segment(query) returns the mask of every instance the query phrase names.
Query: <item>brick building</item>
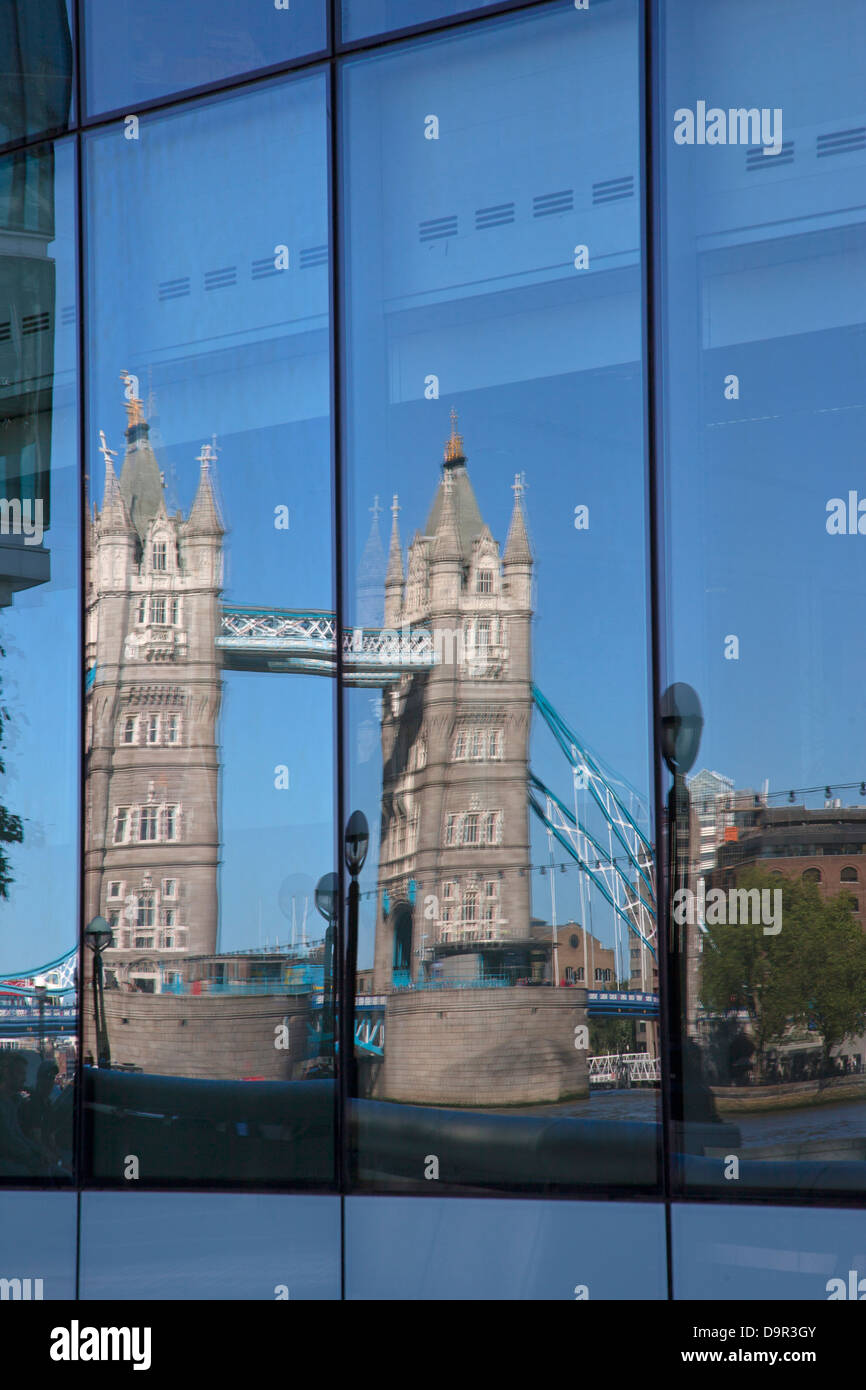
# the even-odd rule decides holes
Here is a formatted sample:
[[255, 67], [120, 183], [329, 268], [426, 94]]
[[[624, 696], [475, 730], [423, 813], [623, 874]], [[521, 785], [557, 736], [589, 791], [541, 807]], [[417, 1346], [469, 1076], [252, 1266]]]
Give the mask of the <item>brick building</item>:
[[862, 884], [866, 881], [866, 808], [837, 806], [810, 810], [802, 806], [769, 807], [761, 804], [734, 812], [735, 825], [727, 832], [728, 838], [718, 847], [716, 867], [708, 876], [708, 886], [729, 887], [737, 872], [749, 865], [786, 877], [812, 879], [826, 898], [845, 890], [853, 896], [859, 920], [863, 920]]

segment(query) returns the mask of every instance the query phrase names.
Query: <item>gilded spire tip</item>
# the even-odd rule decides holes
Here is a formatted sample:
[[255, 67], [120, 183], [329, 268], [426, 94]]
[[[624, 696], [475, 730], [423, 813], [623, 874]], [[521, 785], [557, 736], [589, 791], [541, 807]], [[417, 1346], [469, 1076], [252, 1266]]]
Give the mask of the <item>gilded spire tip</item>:
[[456, 409], [452, 407], [450, 414], [451, 424], [451, 435], [445, 445], [443, 462], [447, 465], [465, 461], [463, 438], [457, 429], [458, 415]]

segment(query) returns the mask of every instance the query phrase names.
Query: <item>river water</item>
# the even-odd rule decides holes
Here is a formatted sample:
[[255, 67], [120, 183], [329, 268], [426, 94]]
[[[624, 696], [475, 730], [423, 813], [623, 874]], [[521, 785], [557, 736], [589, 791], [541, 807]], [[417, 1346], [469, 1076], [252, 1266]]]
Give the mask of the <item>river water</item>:
[[[740, 1129], [742, 1141], [739, 1152], [768, 1145], [798, 1144], [810, 1141], [866, 1139], [866, 1098], [758, 1114], [726, 1113], [719, 1118]], [[569, 1116], [598, 1120], [630, 1120], [648, 1123], [660, 1122], [660, 1092], [656, 1089], [635, 1089], [595, 1091], [589, 1098], [541, 1108], [527, 1108], [526, 1113]]]

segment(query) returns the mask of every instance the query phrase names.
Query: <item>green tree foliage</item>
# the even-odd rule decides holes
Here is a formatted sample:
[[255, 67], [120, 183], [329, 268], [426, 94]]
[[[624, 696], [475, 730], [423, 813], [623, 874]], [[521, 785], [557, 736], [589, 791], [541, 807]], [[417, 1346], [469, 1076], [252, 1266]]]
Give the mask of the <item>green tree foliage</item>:
[[[12, 813], [0, 803], [0, 845], [23, 842], [23, 824], [20, 816]], [[13, 879], [8, 855], [0, 847], [0, 898], [8, 899]], [[4, 704], [0, 704], [0, 749], [4, 744], [4, 736], [5, 726], [10, 717], [8, 709]], [[6, 772], [4, 759], [0, 755], [0, 775]], [[0, 657], [5, 657], [5, 650], [0, 646]], [[0, 699], [2, 699], [2, 684], [0, 684]]]
[[590, 1054], [594, 1056], [601, 1056], [615, 1054], [630, 1054], [636, 1052], [636, 1025], [634, 1019], [615, 1017], [591, 1018], [589, 1022]]
[[781, 1040], [791, 1024], [814, 1025], [821, 1035], [825, 1069], [829, 1069], [830, 1051], [847, 1037], [861, 1033], [866, 1025], [866, 937], [853, 913], [853, 900], [847, 892], [825, 900], [815, 883], [772, 876], [752, 867], [739, 874], [736, 887], [782, 892], [782, 927], [778, 935], [765, 935], [762, 924], [708, 925], [703, 940], [701, 997], [704, 1007], [715, 1013], [739, 1010], [747, 1012], [752, 1024], [757, 1069], [762, 1073], [766, 1044]]

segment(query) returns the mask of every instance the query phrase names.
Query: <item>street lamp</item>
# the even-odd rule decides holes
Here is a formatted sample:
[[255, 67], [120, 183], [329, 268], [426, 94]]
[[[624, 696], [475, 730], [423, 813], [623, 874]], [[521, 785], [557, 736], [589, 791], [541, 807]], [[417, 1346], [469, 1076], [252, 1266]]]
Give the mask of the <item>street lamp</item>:
[[47, 990], [47, 980], [41, 975], [35, 977], [33, 983], [33, 991], [37, 997], [39, 1013], [38, 1048], [40, 1057], [44, 1057], [44, 1032], [45, 998]]
[[342, 1061], [341, 1072], [343, 1079], [344, 1097], [346, 1101], [355, 1094], [354, 1022], [356, 987], [358, 927], [360, 892], [358, 878], [365, 860], [369, 843], [369, 827], [364, 813], [356, 809], [351, 815], [346, 827], [344, 842], [345, 863], [350, 875], [348, 899], [348, 918], [345, 961], [343, 1006], [340, 1015], [340, 1045]]
[[350, 817], [345, 831], [345, 858], [346, 864], [353, 879], [359, 875], [365, 861], [369, 842], [369, 829], [367, 820], [363, 812], [355, 810]]
[[[668, 802], [669, 865], [671, 894], [688, 886], [690, 826], [690, 798], [685, 779], [698, 754], [704, 722], [699, 697], [691, 686], [680, 682], [669, 686], [662, 695], [660, 705], [661, 725], [660, 738], [662, 751], [666, 764], [674, 779]], [[680, 936], [672, 911], [669, 937], [673, 951], [680, 950]]]
[[315, 890], [315, 903], [317, 910], [327, 923], [324, 952], [322, 1027], [321, 1036], [323, 1050], [326, 1044], [329, 1053], [333, 1050], [334, 1037], [333, 1016], [334, 996], [333, 992], [334, 936], [334, 927], [337, 915], [339, 886], [337, 873], [332, 872], [321, 876]]
[[104, 1006], [104, 985], [103, 952], [113, 941], [113, 934], [110, 926], [104, 917], [96, 916], [87, 926], [84, 933], [85, 941], [94, 954], [93, 992], [94, 1016], [97, 1038], [97, 1066], [101, 1068], [110, 1068], [110, 1053]]
[[690, 796], [685, 780], [698, 754], [703, 727], [703, 718], [700, 701], [696, 691], [686, 683], [676, 683], [665, 689], [660, 702], [660, 738], [662, 754], [674, 780], [668, 797], [668, 858], [669, 896], [668, 967], [671, 1027], [670, 1046], [670, 1096], [671, 1118], [678, 1127], [684, 1122], [686, 1045], [683, 1036], [686, 1023], [684, 1008], [687, 992], [687, 929], [677, 922], [674, 910], [679, 890], [688, 889], [690, 845]]

